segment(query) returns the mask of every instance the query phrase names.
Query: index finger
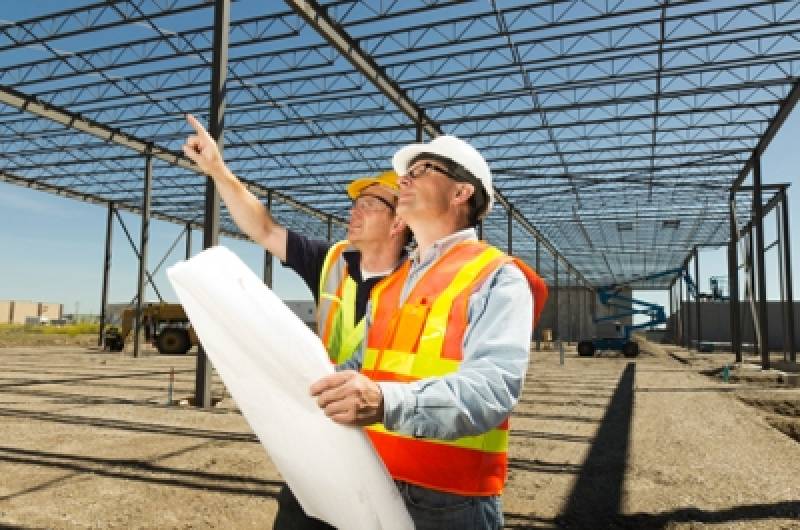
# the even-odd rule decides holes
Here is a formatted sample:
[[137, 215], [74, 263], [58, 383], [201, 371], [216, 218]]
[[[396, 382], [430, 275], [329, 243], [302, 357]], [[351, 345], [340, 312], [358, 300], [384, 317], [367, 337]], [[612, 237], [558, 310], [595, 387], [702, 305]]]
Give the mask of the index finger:
[[192, 126], [199, 135], [209, 136], [208, 132], [204, 127], [194, 116], [190, 114], [186, 114], [186, 118], [188, 123]]

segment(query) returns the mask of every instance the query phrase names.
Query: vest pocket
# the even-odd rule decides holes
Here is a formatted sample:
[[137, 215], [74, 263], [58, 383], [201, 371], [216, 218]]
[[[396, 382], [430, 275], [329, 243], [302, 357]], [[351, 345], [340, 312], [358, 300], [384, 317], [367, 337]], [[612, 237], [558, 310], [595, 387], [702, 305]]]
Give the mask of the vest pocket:
[[392, 342], [391, 349], [405, 351], [415, 351], [429, 312], [430, 307], [423, 299], [422, 303], [416, 304], [405, 304], [401, 307], [395, 336]]

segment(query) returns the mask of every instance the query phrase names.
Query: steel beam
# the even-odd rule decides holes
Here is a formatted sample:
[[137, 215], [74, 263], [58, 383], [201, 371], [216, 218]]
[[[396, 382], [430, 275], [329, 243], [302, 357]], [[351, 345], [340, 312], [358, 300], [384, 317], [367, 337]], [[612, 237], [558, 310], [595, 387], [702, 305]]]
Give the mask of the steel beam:
[[192, 240], [191, 223], [186, 223], [185, 228], [185, 259], [188, 260], [192, 257]]
[[[264, 256], [263, 279], [265, 284], [271, 289], [273, 286], [273, 257], [269, 250], [265, 249], [264, 252]], [[270, 192], [267, 197], [267, 210], [271, 213], [272, 205], [272, 197]]]
[[[230, 0], [216, 0], [214, 7], [213, 53], [210, 91], [211, 95], [209, 125], [209, 133], [216, 142], [221, 152], [224, 148], [224, 121], [226, 80], [230, 23]], [[203, 242], [204, 249], [214, 246], [218, 243], [220, 202], [219, 194], [211, 178], [207, 177], [206, 185]], [[195, 403], [197, 407], [207, 408], [211, 407], [211, 388], [212, 366], [201, 346], [198, 350], [196, 365], [195, 396]]]
[[699, 267], [699, 249], [695, 246], [693, 251], [694, 257], [694, 266], [696, 282], [696, 288], [697, 290], [695, 298], [695, 320], [696, 342], [696, 349], [700, 351], [700, 343], [702, 339], [701, 314], [700, 284]]
[[780, 191], [782, 197], [781, 204], [781, 221], [782, 227], [781, 236], [783, 243], [783, 248], [785, 296], [784, 300], [786, 311], [785, 329], [787, 330], [786, 344], [789, 354], [789, 361], [793, 362], [797, 362], [796, 355], [797, 351], [794, 322], [793, 288], [791, 256], [791, 245], [789, 215], [789, 210], [786, 189]]
[[100, 321], [98, 337], [98, 346], [104, 346], [104, 332], [106, 324], [108, 300], [108, 292], [111, 266], [112, 250], [114, 210], [114, 203], [109, 201], [108, 208], [106, 230], [104, 259], [100, 314]]
[[140, 353], [140, 334], [142, 323], [143, 302], [145, 290], [145, 279], [147, 268], [147, 262], [149, 243], [149, 231], [152, 184], [153, 156], [147, 155], [145, 161], [145, 166], [144, 185], [142, 203], [142, 215], [140, 236], [139, 257], [139, 268], [137, 284], [137, 295], [135, 319], [135, 324], [133, 330], [133, 357], [138, 357]]
[[741, 363], [743, 359], [742, 353], [741, 326], [739, 287], [738, 256], [737, 246], [739, 238], [734, 211], [734, 202], [729, 202], [729, 230], [731, 238], [728, 247], [728, 274], [729, 296], [730, 330], [731, 347], [737, 363]]
[[769, 370], [770, 364], [768, 342], [767, 301], [765, 265], [765, 252], [762, 192], [761, 157], [757, 154], [753, 160], [753, 219], [756, 238], [756, 251], [757, 287], [757, 314], [758, 326], [760, 333], [758, 333], [759, 350], [761, 354], [761, 365], [763, 370]]

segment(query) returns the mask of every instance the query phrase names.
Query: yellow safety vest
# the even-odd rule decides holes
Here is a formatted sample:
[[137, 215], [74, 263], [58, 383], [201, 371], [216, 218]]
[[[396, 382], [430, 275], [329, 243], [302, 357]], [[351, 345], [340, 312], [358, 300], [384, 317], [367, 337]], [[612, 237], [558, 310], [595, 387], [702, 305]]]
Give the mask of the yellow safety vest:
[[359, 322], [355, 322], [357, 284], [348, 273], [348, 268], [343, 253], [354, 248], [346, 239], [333, 245], [326, 254], [320, 278], [317, 314], [318, 335], [325, 346], [332, 362], [336, 364], [342, 363], [350, 358], [363, 340], [365, 326], [363, 317]]

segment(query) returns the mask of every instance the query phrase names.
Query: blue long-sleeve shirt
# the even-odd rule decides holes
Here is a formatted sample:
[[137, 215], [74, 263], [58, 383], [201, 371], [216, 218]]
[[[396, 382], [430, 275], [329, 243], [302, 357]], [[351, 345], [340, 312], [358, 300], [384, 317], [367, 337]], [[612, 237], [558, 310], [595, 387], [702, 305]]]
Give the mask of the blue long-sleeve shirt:
[[[450, 439], [483, 433], [497, 426], [507, 417], [519, 398], [528, 363], [532, 325], [533, 299], [527, 280], [515, 265], [504, 265], [488, 277], [482, 286], [469, 298], [467, 327], [463, 342], [464, 358], [456, 372], [439, 377], [432, 377], [409, 383], [379, 382], [384, 400], [384, 424], [387, 429], [416, 437]], [[417, 253], [411, 256], [411, 267], [401, 295], [402, 304], [419, 279], [441, 255], [458, 242], [477, 238], [474, 229], [469, 228], [438, 240], [422, 257]], [[336, 368], [360, 370], [366, 345], [365, 341], [351, 359]], [[370, 312], [368, 308], [366, 326], [370, 325]]]

